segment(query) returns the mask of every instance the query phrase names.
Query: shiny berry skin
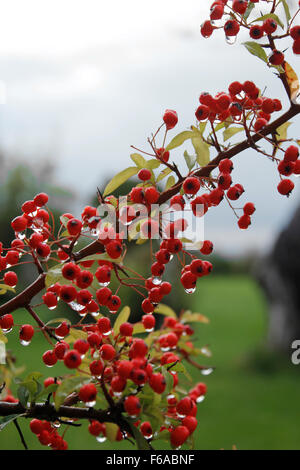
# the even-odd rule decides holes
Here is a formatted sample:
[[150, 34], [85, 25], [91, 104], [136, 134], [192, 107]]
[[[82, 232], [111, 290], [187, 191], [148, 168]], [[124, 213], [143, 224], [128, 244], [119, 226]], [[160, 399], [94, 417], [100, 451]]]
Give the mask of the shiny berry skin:
[[16, 286], [18, 282], [18, 278], [16, 273], [12, 271], [9, 271], [4, 274], [4, 280], [5, 284], [9, 286], [14, 287]]
[[121, 305], [121, 301], [120, 297], [116, 295], [112, 295], [109, 299], [106, 305], [111, 313], [116, 313], [119, 308]]
[[205, 240], [203, 243], [202, 248], [201, 246], [200, 252], [205, 255], [208, 255], [212, 253], [213, 249], [213, 243], [209, 240]]
[[186, 194], [192, 195], [196, 194], [199, 190], [201, 185], [199, 179], [198, 179], [194, 177], [187, 177], [184, 182], [183, 185], [183, 189]]
[[233, 10], [238, 13], [242, 15], [246, 12], [248, 6], [248, 2], [245, 0], [233, 0], [232, 7]]
[[212, 35], [214, 28], [211, 23], [211, 22], [207, 20], [202, 24], [200, 29], [201, 33], [202, 36], [206, 38], [210, 37]]
[[181, 276], [180, 280], [182, 284], [185, 289], [192, 289], [196, 287], [197, 277], [191, 272], [186, 272]]
[[11, 314], [7, 314], [0, 317], [0, 328], [4, 330], [10, 330], [14, 324], [14, 320], [12, 315]]
[[113, 346], [108, 344], [105, 344], [101, 346], [100, 351], [100, 355], [104, 360], [109, 361], [113, 360], [116, 354], [116, 351]]
[[58, 337], [63, 338], [69, 334], [70, 329], [70, 325], [66, 322], [62, 322], [55, 330], [55, 335]]
[[98, 290], [97, 289], [96, 295], [98, 302], [101, 305], [106, 305], [108, 301], [112, 295], [112, 291], [107, 287], [104, 287]]
[[79, 219], [73, 218], [69, 220], [67, 224], [67, 229], [70, 235], [75, 236], [79, 235], [81, 231], [82, 227], [82, 223]]
[[286, 150], [284, 154], [284, 160], [288, 162], [292, 161], [296, 161], [297, 160], [299, 156], [299, 151], [297, 146], [291, 145]]
[[84, 270], [78, 273], [76, 277], [76, 284], [79, 288], [84, 289], [88, 288], [92, 283], [94, 278], [92, 273], [90, 271]]
[[97, 326], [99, 330], [102, 334], [105, 333], [107, 333], [111, 331], [111, 324], [110, 319], [106, 317], [101, 317], [97, 322]]
[[80, 354], [75, 350], [71, 350], [67, 352], [64, 357], [64, 365], [70, 369], [75, 369], [79, 367], [82, 361], [81, 358]]
[[69, 303], [75, 300], [77, 296], [77, 291], [75, 287], [70, 285], [63, 285], [62, 287], [61, 285], [60, 296], [61, 298], [64, 302]]
[[277, 28], [277, 23], [274, 19], [270, 18], [267, 18], [263, 23], [263, 28], [266, 34], [270, 34], [269, 35], [275, 32]]
[[48, 292], [42, 296], [43, 301], [46, 306], [47, 304], [47, 307], [51, 309], [51, 308], [55, 308], [57, 306], [58, 300], [57, 302], [57, 297], [54, 293], [49, 291], [50, 292]]
[[34, 334], [34, 327], [33, 329], [32, 325], [26, 324], [24, 325], [22, 325], [19, 332], [19, 336], [20, 340], [27, 341], [25, 342], [31, 341], [32, 338]]
[[34, 419], [30, 421], [30, 429], [33, 433], [38, 435], [42, 432], [44, 428], [42, 420]]
[[137, 396], [130, 395], [125, 398], [124, 404], [124, 408], [126, 412], [130, 415], [134, 416], [138, 415], [141, 411], [141, 406], [139, 398], [135, 397]]
[[14, 231], [16, 232], [20, 232], [26, 229], [27, 227], [27, 221], [26, 217], [22, 216], [18, 216], [12, 220], [11, 225]]
[[189, 415], [193, 408], [193, 400], [189, 397], [185, 397], [179, 401], [176, 407], [177, 411], [180, 415], [185, 416]]
[[270, 64], [277, 66], [281, 65], [284, 61], [285, 57], [283, 53], [282, 52], [277, 50], [273, 50], [271, 54], [269, 55], [268, 59]]
[[98, 360], [94, 360], [89, 364], [89, 368], [92, 375], [96, 376], [100, 376], [102, 374], [104, 367], [102, 361]]
[[123, 360], [121, 360], [117, 367], [117, 371], [118, 375], [124, 379], [126, 379], [130, 377], [132, 371], [134, 366], [132, 362], [131, 361]]
[[191, 434], [196, 430], [198, 422], [196, 418], [193, 416], [186, 416], [182, 421], [183, 426], [186, 426], [189, 431], [190, 435]]
[[226, 37], [236, 36], [239, 32], [240, 28], [239, 23], [235, 20], [229, 20], [225, 23], [224, 28], [224, 29]]
[[63, 277], [69, 280], [74, 280], [78, 274], [79, 274], [80, 270], [79, 266], [71, 262], [69, 262], [64, 265], [62, 269], [62, 273]]
[[88, 334], [87, 341], [91, 347], [97, 349], [100, 345], [102, 341], [102, 337], [100, 333], [99, 334], [95, 332], [91, 332]]
[[135, 338], [130, 348], [129, 352], [129, 356], [131, 359], [136, 358], [144, 358], [148, 351], [148, 347], [144, 341], [144, 340], [137, 338]]
[[161, 394], [165, 391], [166, 387], [166, 381], [162, 373], [155, 373], [153, 374], [152, 374], [149, 380], [149, 384], [150, 386], [156, 393]]
[[37, 207], [41, 207], [47, 204], [49, 198], [47, 194], [45, 193], [38, 193], [34, 198], [34, 202]]
[[152, 264], [151, 268], [151, 272], [153, 276], [160, 276], [164, 273], [165, 267], [164, 265], [158, 262], [156, 262]]
[[172, 446], [176, 448], [180, 446], [186, 441], [190, 434], [190, 433], [187, 427], [185, 426], [177, 426], [170, 434], [170, 438]]
[[63, 341], [56, 343], [55, 348], [54, 346], [54, 351], [57, 358], [57, 359], [61, 360], [63, 359], [66, 352], [70, 347], [69, 344]]
[[254, 213], [256, 209], [254, 204], [250, 202], [249, 202], [245, 204], [243, 208], [244, 214], [249, 215], [247, 216], [251, 216]]
[[210, 19], [213, 21], [221, 19], [224, 13], [224, 5], [220, 3], [217, 4], [215, 1], [215, 4], [211, 7], [210, 14]]
[[111, 269], [109, 266], [103, 265], [96, 269], [95, 275], [99, 283], [102, 284], [109, 283], [111, 279]]
[[103, 424], [98, 421], [94, 420], [89, 424], [88, 429], [90, 434], [96, 437], [100, 435], [104, 430], [105, 429]]
[[153, 435], [153, 431], [151, 425], [152, 424], [148, 421], [144, 422], [140, 425], [141, 434], [142, 433], [144, 437], [148, 438], [152, 436]]
[[50, 255], [50, 251], [51, 251], [49, 246], [45, 243], [39, 243], [36, 248], [36, 252], [40, 258], [45, 259]]
[[197, 109], [195, 113], [195, 115], [198, 121], [204, 121], [208, 118], [210, 111], [209, 107], [208, 107], [204, 105], [200, 105]]
[[294, 172], [295, 162], [291, 161], [282, 160], [278, 165], [278, 172], [282, 175], [286, 176], [290, 176]]
[[51, 366], [55, 365], [57, 361], [57, 357], [54, 351], [50, 350], [49, 350], [45, 352], [42, 357], [43, 361], [47, 366]]
[[118, 393], [122, 392], [125, 388], [127, 383], [126, 379], [122, 378], [119, 376], [115, 376], [111, 381], [111, 387], [113, 391]]
[[154, 204], [158, 201], [159, 197], [159, 193], [155, 187], [149, 187], [145, 189], [144, 194], [145, 199], [148, 204]]
[[153, 315], [144, 315], [142, 318], [142, 322], [145, 329], [146, 330], [150, 330], [154, 329], [155, 325], [155, 319]]
[[251, 219], [249, 215], [245, 214], [241, 216], [238, 221], [238, 225], [240, 229], [247, 229], [251, 223]]
[[159, 288], [162, 295], [167, 295], [171, 292], [172, 288], [171, 284], [169, 282], [165, 281], [163, 282], [162, 282]]
[[260, 39], [264, 34], [264, 30], [262, 26], [258, 25], [252, 25], [249, 32], [251, 38], [255, 39], [256, 40]]
[[86, 403], [89, 402], [94, 402], [96, 399], [97, 393], [97, 389], [95, 385], [91, 383], [90, 383], [82, 386], [79, 391], [79, 399], [84, 402]]
[[262, 118], [257, 118], [255, 122], [253, 127], [254, 127], [255, 132], [258, 132], [265, 127], [268, 123], [268, 121], [266, 119]]
[[89, 350], [90, 346], [90, 345], [86, 340], [82, 339], [77, 339], [74, 343], [73, 345], [74, 349], [78, 351], [81, 355], [83, 355]]
[[289, 179], [285, 179], [281, 180], [277, 187], [278, 191], [281, 195], [284, 195], [289, 196], [292, 191], [293, 191], [294, 187], [294, 183]]
[[176, 125], [178, 121], [178, 116], [176, 111], [172, 110], [166, 110], [163, 116], [163, 120], [166, 126], [167, 130], [169, 130], [173, 129]]
[[298, 25], [293, 27], [290, 30], [290, 36], [295, 40], [299, 39], [300, 37], [300, 26]]
[[154, 310], [155, 306], [151, 303], [149, 299], [144, 299], [141, 306], [142, 306], [142, 308], [143, 312], [147, 314], [148, 313], [152, 313]]
[[105, 249], [110, 258], [115, 259], [119, 258], [121, 256], [122, 252], [122, 244], [121, 242], [117, 240], [113, 240], [107, 244], [106, 245]]
[[121, 335], [127, 337], [132, 336], [133, 332], [133, 326], [132, 324], [128, 322], [125, 322], [120, 325], [120, 330], [119, 330]]
[[150, 179], [151, 179], [151, 171], [147, 169], [141, 169], [138, 173], [138, 178], [142, 181], [146, 181]]

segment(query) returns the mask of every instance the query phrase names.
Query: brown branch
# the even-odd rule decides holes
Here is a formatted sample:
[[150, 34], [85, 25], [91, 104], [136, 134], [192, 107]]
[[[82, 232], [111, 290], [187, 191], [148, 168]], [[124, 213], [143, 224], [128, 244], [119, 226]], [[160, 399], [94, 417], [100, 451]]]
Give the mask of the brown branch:
[[[23, 291], [12, 299], [8, 301], [0, 307], [0, 317], [6, 314], [11, 313], [16, 310], [20, 308], [26, 308], [34, 297], [45, 288], [46, 273], [43, 273], [29, 286]], [[73, 254], [73, 259], [77, 262], [86, 257], [100, 252], [103, 253], [104, 251], [104, 246], [100, 241], [96, 240], [82, 249], [78, 252]]]

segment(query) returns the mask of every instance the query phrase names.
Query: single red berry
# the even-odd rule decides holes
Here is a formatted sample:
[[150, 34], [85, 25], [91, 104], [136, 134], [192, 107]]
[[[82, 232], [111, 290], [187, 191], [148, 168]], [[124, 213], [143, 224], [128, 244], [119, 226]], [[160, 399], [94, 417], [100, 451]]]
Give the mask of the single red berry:
[[207, 240], [206, 239], [203, 243], [202, 248], [201, 246], [200, 252], [205, 255], [209, 255], [213, 250], [213, 243], [211, 241]]
[[235, 20], [229, 20], [225, 23], [224, 28], [224, 29], [226, 37], [236, 36], [239, 33], [240, 27], [239, 23]]
[[41, 207], [47, 204], [49, 198], [47, 194], [45, 193], [38, 193], [34, 198], [34, 204], [35, 202], [36, 206]]
[[63, 301], [67, 303], [69, 303], [75, 300], [77, 296], [77, 291], [75, 287], [70, 285], [62, 285], [60, 291], [60, 296]]
[[264, 30], [262, 26], [258, 25], [252, 25], [249, 32], [251, 38], [257, 40], [264, 36]]
[[251, 219], [249, 215], [245, 214], [241, 216], [238, 221], [238, 225], [240, 229], [247, 229], [251, 223]]
[[189, 397], [183, 397], [178, 403], [176, 407], [178, 414], [182, 416], [186, 416], [189, 415], [193, 408], [193, 400]]
[[9, 271], [4, 274], [4, 280], [5, 284], [9, 286], [14, 287], [16, 286], [18, 282], [18, 278], [16, 273], [12, 271]]
[[128, 336], [126, 337], [132, 336], [133, 332], [133, 326], [132, 324], [128, 322], [125, 322], [120, 325], [120, 330], [119, 330], [121, 335], [124, 336]]
[[195, 195], [199, 190], [201, 185], [199, 179], [194, 177], [187, 177], [184, 182], [183, 185], [183, 189], [186, 194]]
[[294, 183], [289, 179], [285, 179], [281, 180], [277, 187], [278, 191], [281, 195], [284, 195], [289, 196], [292, 191], [293, 191], [294, 187]]
[[254, 213], [256, 209], [253, 203], [249, 202], [245, 204], [243, 209], [244, 213], [245, 214], [249, 216], [250, 216]]
[[176, 111], [172, 110], [166, 110], [163, 116], [163, 120], [166, 125], [167, 130], [169, 130], [173, 129], [176, 125], [178, 121], [178, 116]]
[[170, 438], [172, 446], [176, 448], [181, 446], [187, 439], [190, 434], [190, 433], [187, 427], [185, 426], [177, 426], [170, 434]]
[[164, 149], [166, 148], [158, 148], [160, 149], [156, 149], [156, 153], [157, 157], [165, 162], [168, 162], [170, 156], [170, 152], [166, 150]]
[[12, 227], [15, 232], [20, 232], [26, 229], [27, 228], [27, 224], [28, 222], [26, 217], [24, 216], [18, 216], [12, 220], [11, 225]]
[[106, 344], [105, 344], [101, 346], [100, 350], [100, 354], [103, 359], [109, 361], [113, 360], [116, 354], [116, 350], [115, 349], [112, 345]]
[[267, 18], [263, 23], [263, 28], [266, 34], [270, 35], [276, 31], [277, 27], [278, 26], [276, 21], [272, 18]]
[[53, 350], [49, 350], [45, 352], [42, 357], [44, 364], [50, 367], [56, 364], [57, 361], [57, 357], [54, 351]]
[[87, 340], [81, 339], [80, 338], [75, 341], [73, 346], [75, 350], [76, 350], [82, 355], [83, 355], [89, 350], [90, 346], [90, 345]]
[[0, 328], [7, 331], [11, 329], [14, 324], [14, 320], [12, 315], [10, 314], [6, 314], [1, 317], [0, 318]]
[[246, 12], [248, 5], [248, 1], [246, 0], [233, 0], [232, 7], [233, 10], [238, 13], [242, 15]]
[[213, 32], [214, 28], [211, 23], [211, 22], [207, 20], [202, 24], [200, 29], [201, 33], [201, 35], [205, 38], [207, 38], [211, 36]]
[[80, 272], [80, 267], [74, 263], [73, 262], [69, 262], [64, 265], [62, 269], [62, 273], [63, 277], [69, 280], [74, 280], [76, 277]]
[[284, 61], [285, 57], [283, 53], [282, 52], [277, 50], [273, 50], [271, 54], [269, 55], [268, 59], [270, 64], [277, 66], [281, 65]]
[[191, 434], [196, 430], [198, 422], [196, 418], [193, 416], [186, 416], [182, 421], [183, 426], [186, 426], [189, 431], [190, 435]]
[[107, 287], [100, 288], [102, 289], [97, 290], [96, 295], [98, 301], [100, 305], [106, 305], [108, 301], [112, 295], [112, 291]]
[[116, 295], [112, 295], [108, 300], [106, 305], [111, 313], [116, 313], [120, 307], [121, 305], [121, 301], [120, 297]]
[[65, 366], [71, 369], [75, 369], [79, 367], [81, 363], [81, 357], [77, 350], [71, 350], [67, 352], [64, 357], [64, 362]]
[[299, 151], [297, 146], [291, 145], [286, 150], [284, 156], [284, 160], [288, 162], [292, 161], [296, 161], [297, 160], [299, 156]]
[[147, 169], [141, 169], [138, 173], [138, 178], [142, 181], [146, 181], [150, 179], [151, 179], [151, 171]]
[[98, 319], [97, 324], [97, 326], [100, 332], [103, 333], [107, 333], [111, 331], [111, 324], [110, 319], [106, 317], [101, 317], [103, 318]]
[[34, 334], [34, 327], [33, 329], [32, 325], [26, 324], [24, 325], [22, 325], [19, 332], [19, 337], [21, 341], [30, 342]]
[[140, 425], [141, 434], [142, 433], [144, 437], [148, 438], [152, 437], [153, 433], [152, 427], [150, 422], [148, 421], [144, 422]]
[[153, 315], [149, 315], [149, 314], [147, 315], [143, 315], [142, 320], [143, 325], [146, 331], [152, 331], [154, 329], [155, 325], [155, 319]]
[[30, 430], [35, 434], [39, 435], [43, 430], [43, 422], [41, 420], [37, 419], [34, 419], [30, 421]]
[[134, 416], [138, 415], [141, 411], [141, 406], [139, 398], [135, 396], [131, 395], [125, 398], [124, 404], [124, 408], [126, 412], [130, 415]]
[[55, 330], [55, 335], [59, 338], [63, 338], [69, 334], [70, 329], [70, 325], [66, 322], [64, 320]]
[[82, 227], [82, 223], [79, 219], [73, 218], [69, 220], [67, 224], [67, 229], [70, 235], [75, 236], [79, 235], [81, 231]]
[[96, 376], [96, 377], [101, 375], [103, 371], [104, 367], [104, 364], [99, 360], [94, 360], [89, 364], [89, 368], [92, 375]]
[[90, 383], [82, 386], [79, 391], [79, 399], [84, 402], [86, 403], [93, 402], [96, 400], [97, 393], [97, 389], [95, 385], [91, 383]]

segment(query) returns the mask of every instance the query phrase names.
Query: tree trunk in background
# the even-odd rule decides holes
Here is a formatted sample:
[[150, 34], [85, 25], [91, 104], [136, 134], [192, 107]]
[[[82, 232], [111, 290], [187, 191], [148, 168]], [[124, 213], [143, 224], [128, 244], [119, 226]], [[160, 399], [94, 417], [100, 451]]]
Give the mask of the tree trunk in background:
[[265, 258], [258, 268], [256, 274], [260, 283], [265, 291], [269, 305], [269, 322], [268, 339], [270, 346], [282, 351], [290, 351], [292, 342], [296, 339], [300, 339], [300, 208], [298, 208], [291, 221], [279, 236], [269, 256]]

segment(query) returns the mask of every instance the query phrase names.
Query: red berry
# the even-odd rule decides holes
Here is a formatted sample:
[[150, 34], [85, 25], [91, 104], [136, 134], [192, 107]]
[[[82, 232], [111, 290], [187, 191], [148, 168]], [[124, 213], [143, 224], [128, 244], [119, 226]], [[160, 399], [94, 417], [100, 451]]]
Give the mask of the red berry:
[[172, 432], [171, 430], [170, 437], [172, 446], [176, 448], [182, 445], [187, 439], [190, 434], [190, 433], [187, 427], [185, 426], [177, 426]]
[[257, 40], [264, 36], [264, 30], [262, 26], [258, 25], [252, 25], [249, 32], [251, 38]]
[[205, 255], [209, 255], [213, 250], [213, 243], [211, 241], [207, 240], [206, 239], [203, 243], [202, 248], [201, 246], [200, 252]]
[[34, 334], [34, 327], [33, 329], [32, 325], [26, 324], [24, 325], [22, 325], [19, 332], [19, 337], [21, 341], [30, 342]]
[[12, 220], [11, 225], [14, 231], [16, 232], [20, 232], [26, 229], [27, 228], [27, 224], [28, 222], [26, 217], [22, 216], [18, 216]]
[[80, 273], [80, 269], [79, 266], [74, 263], [70, 262], [64, 265], [62, 269], [62, 273], [63, 277], [69, 280], [74, 280], [79, 273]]
[[297, 160], [299, 156], [299, 151], [297, 146], [291, 145], [286, 150], [284, 156], [284, 160], [288, 162], [292, 161], [296, 161]]
[[79, 399], [84, 402], [86, 403], [93, 402], [96, 400], [97, 393], [97, 389], [95, 385], [91, 383], [90, 383], [82, 386], [79, 391]]
[[284, 61], [285, 57], [283, 53], [282, 52], [277, 50], [273, 50], [271, 54], [269, 55], [268, 59], [270, 64], [277, 66], [281, 65]]
[[152, 331], [154, 329], [155, 325], [155, 319], [153, 315], [151, 315], [147, 314], [149, 315], [144, 315], [142, 318], [142, 322], [144, 327], [146, 331]]
[[82, 223], [79, 219], [73, 218], [69, 220], [67, 224], [67, 229], [70, 235], [71, 235], [75, 236], [80, 234], [82, 227]]
[[16, 273], [12, 271], [9, 271], [4, 274], [4, 281], [6, 285], [13, 287], [15, 287], [18, 281], [18, 278]]
[[14, 324], [14, 320], [12, 315], [11, 314], [7, 314], [0, 317], [0, 328], [4, 330], [10, 330]]
[[224, 28], [224, 29], [226, 37], [236, 36], [239, 32], [240, 28], [239, 23], [235, 20], [229, 20], [225, 23]]
[[110, 361], [115, 358], [116, 352], [116, 351], [113, 346], [108, 344], [103, 344], [100, 349], [100, 353], [101, 357], [105, 360]]
[[34, 204], [35, 202], [36, 206], [41, 207], [47, 204], [49, 198], [47, 194], [45, 193], [38, 193], [34, 198]]
[[68, 323], [64, 321], [55, 329], [55, 335], [59, 338], [63, 338], [69, 334], [70, 328], [69, 324]]
[[281, 195], [284, 195], [289, 196], [292, 191], [294, 188], [294, 183], [289, 179], [284, 179], [282, 180], [281, 180], [277, 187], [278, 191]]
[[126, 337], [131, 336], [132, 336], [133, 332], [133, 326], [132, 324], [128, 322], [125, 322], [120, 325], [120, 330], [119, 330], [121, 335]]
[[200, 182], [198, 178], [192, 177], [187, 177], [184, 182], [183, 185], [183, 189], [186, 194], [190, 194], [192, 195], [196, 194], [199, 191], [200, 187]]
[[138, 397], [131, 395], [125, 398], [124, 404], [124, 408], [126, 412], [130, 415], [134, 416], [138, 415], [141, 411], [141, 405], [139, 400]]
[[45, 364], [46, 365], [51, 367], [51, 366], [55, 365], [57, 361], [57, 357], [54, 351], [53, 350], [49, 350], [45, 352], [42, 357], [43, 361]]
[[141, 169], [138, 173], [138, 178], [142, 181], [146, 181], [150, 179], [151, 179], [151, 171], [147, 169]]
[[250, 216], [254, 213], [256, 209], [253, 203], [250, 202], [245, 204], [243, 209], [244, 213], [245, 214], [249, 216]]
[[277, 22], [272, 18], [267, 18], [263, 23], [263, 28], [266, 34], [270, 35], [271, 34], [275, 32], [277, 28]]
[[64, 363], [66, 366], [67, 367], [71, 369], [74, 369], [79, 367], [81, 363], [81, 357], [77, 350], [71, 350], [67, 352], [64, 357]]
[[248, 227], [251, 223], [251, 219], [249, 215], [245, 214], [241, 216], [238, 221], [238, 225], [240, 229], [247, 229]]
[[173, 129], [176, 125], [178, 121], [178, 116], [176, 111], [172, 110], [166, 110], [163, 116], [163, 120], [166, 125], [167, 130], [169, 130]]
[[198, 425], [197, 419], [193, 416], [187, 416], [182, 420], [182, 424], [188, 428], [190, 434], [192, 434], [195, 430], [197, 427], [197, 423]]

